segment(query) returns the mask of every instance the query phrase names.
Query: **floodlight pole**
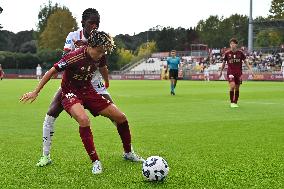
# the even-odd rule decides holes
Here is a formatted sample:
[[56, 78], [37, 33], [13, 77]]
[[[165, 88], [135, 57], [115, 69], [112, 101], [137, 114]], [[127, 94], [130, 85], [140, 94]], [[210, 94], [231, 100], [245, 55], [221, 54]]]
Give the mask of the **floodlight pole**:
[[252, 0], [250, 0], [250, 7], [249, 18], [249, 22], [248, 37], [248, 52], [252, 52], [253, 50], [253, 25], [252, 10]]

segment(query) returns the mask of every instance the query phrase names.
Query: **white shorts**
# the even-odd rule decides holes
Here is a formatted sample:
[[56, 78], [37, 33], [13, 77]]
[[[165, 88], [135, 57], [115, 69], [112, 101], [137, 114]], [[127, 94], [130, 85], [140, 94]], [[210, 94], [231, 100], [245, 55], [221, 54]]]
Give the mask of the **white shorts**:
[[101, 81], [99, 82], [92, 82], [92, 84], [97, 93], [103, 95], [101, 94], [105, 94], [109, 95], [109, 93], [105, 87], [103, 82]]

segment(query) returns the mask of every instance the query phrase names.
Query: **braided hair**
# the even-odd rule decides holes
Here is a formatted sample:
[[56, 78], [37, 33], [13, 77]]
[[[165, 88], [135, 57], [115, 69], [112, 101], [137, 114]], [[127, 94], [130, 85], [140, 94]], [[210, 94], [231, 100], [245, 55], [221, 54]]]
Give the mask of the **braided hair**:
[[89, 8], [85, 10], [82, 15], [82, 26], [84, 29], [85, 24], [85, 21], [89, 19], [91, 16], [94, 17], [95, 17], [95, 23], [98, 29], [100, 22], [100, 15], [96, 9], [92, 8]]
[[116, 46], [115, 45], [112, 37], [106, 33], [102, 31], [92, 30], [88, 39], [88, 46], [92, 47], [96, 47], [101, 46], [105, 49], [108, 54], [109, 54], [114, 50]]

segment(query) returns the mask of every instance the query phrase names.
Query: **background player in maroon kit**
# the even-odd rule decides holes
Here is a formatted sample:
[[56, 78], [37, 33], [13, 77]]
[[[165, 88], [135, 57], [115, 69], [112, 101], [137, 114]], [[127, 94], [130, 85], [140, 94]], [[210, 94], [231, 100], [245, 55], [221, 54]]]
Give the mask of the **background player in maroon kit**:
[[107, 117], [116, 122], [118, 132], [122, 140], [124, 151], [123, 159], [134, 161], [145, 161], [134, 153], [131, 148], [131, 135], [127, 119], [124, 113], [119, 110], [116, 106], [96, 92], [91, 83], [92, 75], [95, 70], [102, 64], [101, 58], [105, 55], [106, 52], [111, 52], [115, 46], [111, 37], [105, 33], [93, 30], [88, 40], [88, 46], [81, 47], [81, 48], [66, 55], [47, 72], [42, 79], [34, 91], [24, 94], [20, 100], [24, 102], [29, 101], [33, 102], [36, 98], [43, 87], [52, 77], [56, 73], [64, 70], [61, 86], [62, 90], [62, 104], [64, 108], [79, 124], [79, 133], [85, 148], [93, 164], [92, 174], [98, 174], [102, 172], [102, 166], [94, 146], [93, 137], [90, 127], [90, 121], [84, 108], [88, 109], [94, 116], [99, 115]]
[[233, 108], [237, 108], [238, 106], [237, 104], [239, 96], [239, 89], [240, 85], [242, 82], [242, 63], [245, 63], [248, 68], [253, 75], [252, 69], [246, 60], [246, 57], [243, 52], [237, 49], [238, 42], [237, 39], [233, 38], [230, 41], [230, 47], [231, 49], [229, 51], [225, 52], [223, 62], [220, 73], [219, 77], [223, 76], [222, 75], [222, 72], [224, 68], [226, 63], [227, 63], [228, 67], [227, 72], [227, 79], [229, 83], [230, 91], [230, 95], [231, 107]]
[[2, 80], [4, 76], [4, 72], [2, 67], [0, 63], [0, 79]]

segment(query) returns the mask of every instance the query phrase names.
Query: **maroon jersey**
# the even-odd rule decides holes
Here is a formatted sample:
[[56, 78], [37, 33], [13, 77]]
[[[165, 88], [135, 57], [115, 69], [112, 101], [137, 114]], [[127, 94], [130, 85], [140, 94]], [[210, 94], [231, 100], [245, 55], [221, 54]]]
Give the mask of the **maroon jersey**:
[[74, 91], [87, 90], [93, 89], [91, 82], [92, 76], [94, 72], [98, 67], [102, 67], [106, 65], [106, 59], [104, 55], [99, 61], [94, 61], [87, 53], [87, 47], [85, 46], [80, 48], [65, 55], [60, 61], [53, 65], [58, 72], [64, 71], [62, 80], [61, 85], [63, 93], [64, 92], [69, 92], [70, 90]]
[[224, 56], [224, 61], [228, 64], [227, 75], [231, 75], [240, 76], [242, 75], [242, 64], [246, 57], [242, 51], [238, 50], [234, 52], [231, 50], [230, 50], [226, 52]]

